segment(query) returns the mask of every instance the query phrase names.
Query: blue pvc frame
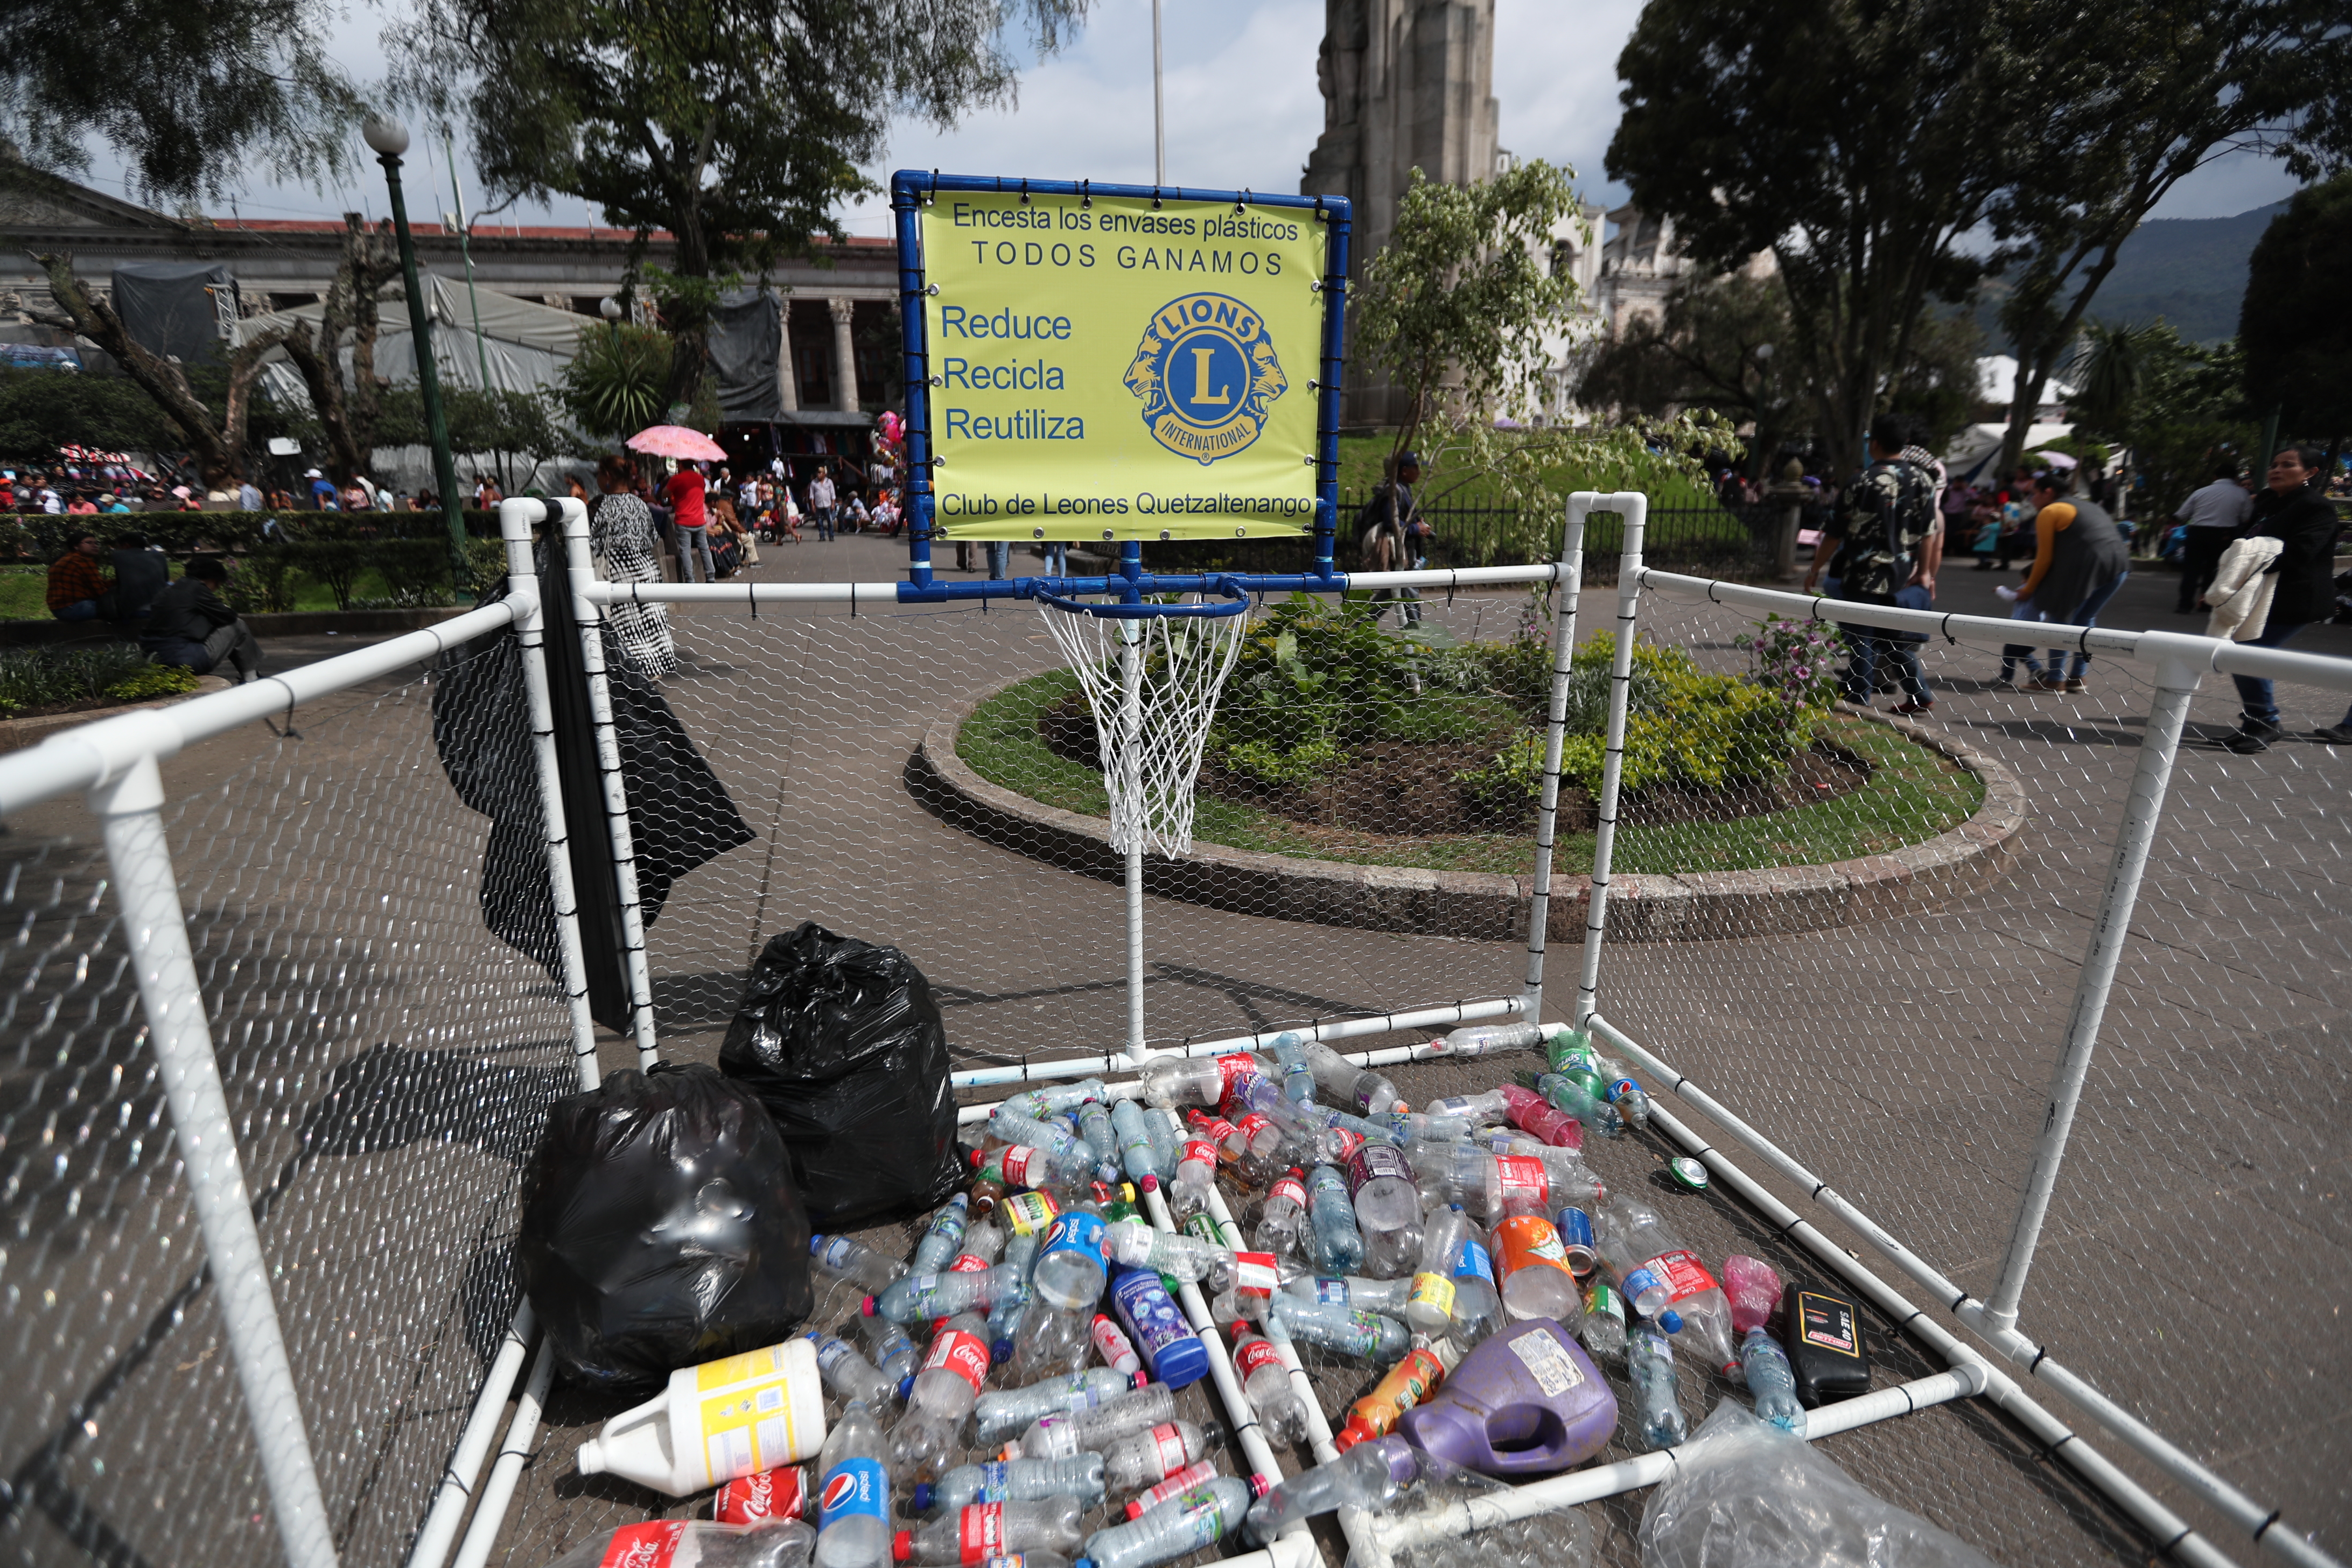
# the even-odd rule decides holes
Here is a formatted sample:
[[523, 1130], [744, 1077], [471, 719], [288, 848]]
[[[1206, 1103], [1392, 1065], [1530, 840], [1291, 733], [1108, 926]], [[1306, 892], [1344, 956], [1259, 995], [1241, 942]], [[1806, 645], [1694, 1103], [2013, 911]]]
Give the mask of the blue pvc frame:
[[[1342, 594], [1349, 579], [1334, 566], [1338, 503], [1338, 433], [1344, 369], [1345, 316], [1351, 235], [1351, 205], [1346, 197], [1268, 195], [1242, 191], [944, 174], [933, 171], [900, 170], [891, 179], [901, 299], [903, 378], [907, 390], [908, 515], [910, 555], [908, 581], [898, 584], [898, 601], [914, 605], [1007, 597], [1066, 599], [1072, 595], [1117, 594], [1121, 606], [1139, 606], [1148, 594], [1200, 594], [1227, 597], [1299, 591]], [[995, 581], [943, 583], [934, 580], [931, 563], [934, 510], [929, 440], [929, 371], [923, 302], [927, 293], [917, 213], [940, 192], [1066, 195], [1208, 201], [1311, 211], [1328, 226], [1321, 367], [1318, 381], [1318, 496], [1314, 528], [1315, 572], [1306, 574], [1227, 574], [1151, 575], [1142, 573], [1139, 541], [1124, 542], [1117, 575], [1084, 578], [1026, 577]], [[1146, 607], [1129, 615], [1160, 613]]]

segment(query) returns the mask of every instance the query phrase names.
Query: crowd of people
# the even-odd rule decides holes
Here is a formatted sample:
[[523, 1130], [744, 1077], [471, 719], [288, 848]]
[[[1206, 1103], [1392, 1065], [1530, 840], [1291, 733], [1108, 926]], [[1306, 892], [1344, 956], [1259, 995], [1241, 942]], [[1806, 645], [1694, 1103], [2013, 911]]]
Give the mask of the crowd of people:
[[[2127, 580], [2133, 563], [2131, 533], [2109, 511], [2100, 472], [2053, 466], [2019, 476], [2003, 491], [1986, 496], [1948, 483], [1941, 463], [1916, 443], [1916, 430], [1905, 417], [1888, 413], [1872, 423], [1869, 465], [1842, 493], [1822, 536], [1805, 586], [1846, 602], [1931, 609], [1948, 539], [1966, 521], [1979, 570], [2027, 556], [2022, 582], [1997, 589], [2016, 621], [2090, 626]], [[2207, 635], [2275, 648], [2335, 613], [2334, 552], [2342, 523], [2325, 492], [2325, 456], [2313, 447], [2290, 446], [2273, 455], [2262, 489], [2250, 490], [2231, 465], [2186, 500], [2174, 518], [2189, 534], [2178, 613], [2210, 613]], [[1882, 690], [1899, 689], [1898, 715], [1924, 715], [1936, 705], [1918, 653], [1920, 637], [1848, 624], [1841, 626], [1851, 658], [1841, 681], [1847, 700], [1866, 705]], [[2045, 668], [2036, 641], [2004, 646], [1998, 680], [2030, 691], [2084, 691], [2092, 656], [2080, 647], [2050, 649]], [[2285, 732], [2271, 680], [2233, 675], [2241, 704], [2239, 727], [2221, 742], [2233, 752], [2261, 752]], [[2330, 743], [2352, 743], [2352, 712], [2314, 733]]]

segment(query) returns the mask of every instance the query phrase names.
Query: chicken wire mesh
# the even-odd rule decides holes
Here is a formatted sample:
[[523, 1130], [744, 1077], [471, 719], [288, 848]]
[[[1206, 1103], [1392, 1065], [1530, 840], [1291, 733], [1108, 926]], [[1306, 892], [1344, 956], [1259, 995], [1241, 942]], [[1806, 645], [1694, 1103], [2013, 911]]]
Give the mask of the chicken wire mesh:
[[[1600, 978], [1600, 1012], [1772, 1140], [1970, 1294], [1990, 1300], [2002, 1272], [2154, 697], [2148, 665], [2097, 657], [2076, 691], [2040, 689], [1999, 653], [1932, 638], [1916, 647], [1936, 706], [1909, 722], [1885, 715], [1906, 694], [1880, 686], [1868, 719], [1850, 708], [1822, 727], [1791, 772], [1830, 804], [1807, 808], [1833, 832], [1785, 835], [1832, 875], [1750, 871], [1698, 826], [1660, 821], [1639, 790], [1629, 794]], [[2340, 1222], [2352, 1142], [2334, 1111], [2347, 1094], [2347, 758], [2301, 733], [2341, 717], [2345, 695], [2280, 683], [2289, 737], [2252, 756], [2224, 749], [2241, 704], [2231, 680], [2209, 675], [2196, 696], [2018, 1324], [2060, 1362], [2336, 1553], [2352, 1548], [2352, 1448], [2334, 1395], [2352, 1363], [2339, 1313], [2352, 1279], [2352, 1247]], [[1643, 641], [1708, 672], [1748, 672], [1771, 630], [1735, 609], [1652, 593], [1641, 604]], [[2231, 1259], [2271, 1258], [2305, 1328], [2240, 1334]], [[2243, 1537], [2145, 1466], [2124, 1467], [2227, 1549]], [[1714, 860], [1721, 873], [1664, 877]]]
[[[198, 973], [333, 1534], [346, 1562], [397, 1562], [517, 1300], [508, 1268], [518, 1177], [551, 1100], [578, 1087], [561, 994], [541, 969], [487, 935], [478, 901], [486, 831], [445, 783], [431, 741], [428, 680], [418, 672], [299, 710], [281, 735], [256, 726], [188, 750], [166, 767], [169, 830]], [[76, 801], [19, 812], [0, 844], [8, 1049], [0, 1076], [1, 1219], [9, 1391], [0, 1401], [0, 1462], [8, 1465], [5, 1552], [23, 1563], [148, 1565], [273, 1560], [282, 1552], [221, 1321], [91, 817]]]

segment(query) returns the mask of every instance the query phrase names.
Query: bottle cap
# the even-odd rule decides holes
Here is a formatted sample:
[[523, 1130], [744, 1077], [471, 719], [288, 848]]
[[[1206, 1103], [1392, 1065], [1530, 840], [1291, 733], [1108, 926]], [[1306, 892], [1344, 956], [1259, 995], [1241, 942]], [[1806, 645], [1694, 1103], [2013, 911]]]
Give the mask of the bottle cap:
[[1008, 1337], [995, 1340], [991, 1346], [992, 1363], [1000, 1364], [1009, 1361], [1015, 1348], [1013, 1341]]
[[902, 1405], [909, 1396], [914, 1380], [912, 1374], [901, 1379], [898, 1386], [898, 1397]]
[[902, 1563], [908, 1561], [911, 1555], [912, 1535], [911, 1531], [899, 1531], [894, 1537], [892, 1546], [892, 1560]]
[[934, 1494], [934, 1488], [931, 1483], [917, 1483], [913, 1488], [912, 1505], [917, 1512], [926, 1512], [929, 1510]]
[[862, 1316], [872, 1317], [877, 1314], [877, 1298], [870, 1294], [863, 1297], [860, 1310]]
[[1666, 1333], [1671, 1335], [1679, 1331], [1684, 1325], [1684, 1321], [1680, 1314], [1670, 1310], [1660, 1312], [1656, 1321], [1659, 1327]]
[[813, 1232], [810, 1240], [810, 1252], [813, 1257], [818, 1254], [830, 1238], [824, 1234]]
[[1351, 1415], [1332, 1440], [1335, 1452], [1345, 1454], [1357, 1446], [1370, 1439], [1374, 1435], [1360, 1417]]
[[1263, 1498], [1269, 1493], [1275, 1484], [1274, 1479], [1261, 1473], [1253, 1473], [1245, 1479], [1252, 1490], [1254, 1499]]
[[1140, 1368], [1130, 1375], [1133, 1389], [1140, 1389], [1148, 1385], [1150, 1381], [1149, 1372]]
[[1147, 1173], [1141, 1178], [1140, 1186], [1143, 1193], [1148, 1194], [1160, 1191], [1160, 1184], [1157, 1175], [1153, 1173]]

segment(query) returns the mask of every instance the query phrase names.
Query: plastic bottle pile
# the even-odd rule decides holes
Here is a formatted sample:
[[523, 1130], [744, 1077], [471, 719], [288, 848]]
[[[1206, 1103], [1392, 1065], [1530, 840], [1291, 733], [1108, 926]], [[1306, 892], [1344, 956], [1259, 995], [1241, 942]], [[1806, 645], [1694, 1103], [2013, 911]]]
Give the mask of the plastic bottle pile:
[[[1596, 1457], [1623, 1425], [1637, 1446], [1668, 1447], [1687, 1438], [1682, 1378], [1744, 1385], [1759, 1417], [1801, 1434], [1809, 1406], [1867, 1388], [1867, 1364], [1850, 1302], [1780, 1280], [1768, 1264], [1734, 1255], [1714, 1271], [1647, 1202], [1607, 1190], [1582, 1161], [1584, 1142], [1647, 1125], [1643, 1089], [1580, 1033], [1517, 1024], [1458, 1028], [1444, 1042], [1451, 1057], [1540, 1047], [1546, 1069], [1519, 1082], [1409, 1110], [1386, 1077], [1287, 1034], [1259, 1054], [1153, 1060], [1117, 1090], [1096, 1079], [1035, 1089], [1010, 1099], [969, 1133], [972, 1185], [936, 1213], [905, 1264], [844, 1236], [812, 1240], [815, 1268], [865, 1293], [856, 1330], [806, 1335], [824, 1388], [839, 1407], [809, 1487], [789, 1470], [761, 1478], [761, 1497], [795, 1499], [791, 1507], [720, 1502], [715, 1517], [745, 1533], [681, 1544], [709, 1559], [787, 1568], [812, 1552], [821, 1568], [1025, 1561], [1026, 1568], [1150, 1568], [1230, 1536], [1238, 1550], [1341, 1506], [1380, 1511], [1415, 1485], [1474, 1474], [1510, 1481], [1560, 1471]], [[1265, 1475], [1178, 1411], [1176, 1391], [1226, 1369], [1267, 1442], [1297, 1448], [1297, 1474]], [[1295, 1346], [1385, 1370], [1366, 1395], [1327, 1416], [1338, 1458], [1316, 1464]], [[1087, 1534], [1081, 1515], [1107, 1507], [1126, 1519]], [[1704, 1168], [1677, 1162], [1683, 1184], [1704, 1186]], [[704, 1446], [673, 1427], [665, 1453]], [[803, 1510], [816, 1533], [778, 1528]]]

